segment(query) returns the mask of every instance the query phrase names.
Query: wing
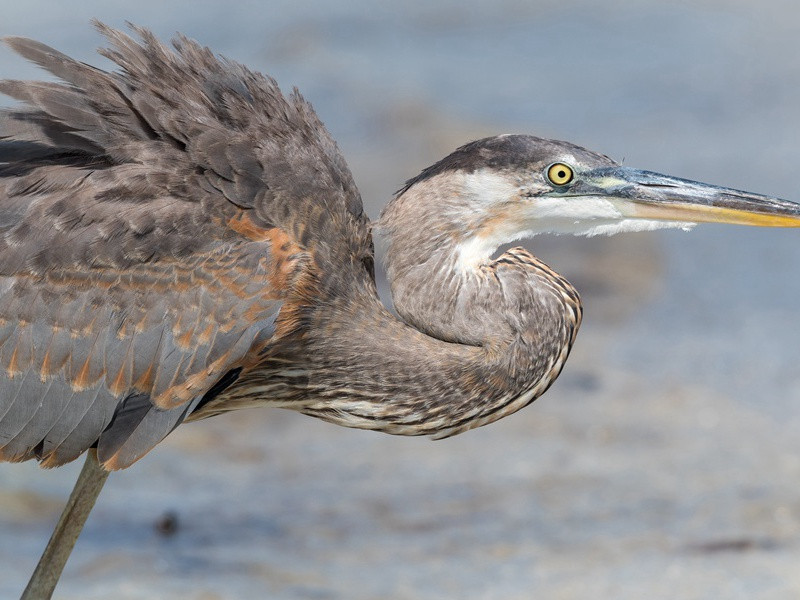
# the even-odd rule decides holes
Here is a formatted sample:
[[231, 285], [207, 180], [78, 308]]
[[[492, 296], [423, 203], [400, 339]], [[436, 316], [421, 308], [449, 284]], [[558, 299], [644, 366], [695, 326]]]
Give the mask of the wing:
[[253, 366], [257, 353], [278, 338], [280, 308], [292, 302], [310, 266], [344, 264], [363, 270], [372, 258], [367, 221], [349, 171], [329, 135], [299, 93], [284, 99], [274, 81], [220, 58], [184, 38], [173, 42], [177, 53], [169, 51], [144, 30], [137, 30], [143, 43], [98, 24], [115, 48], [103, 52], [123, 69], [112, 74], [87, 66], [37, 42], [15, 38], [6, 41], [12, 48], [60, 78], [62, 83], [2, 81], [0, 91], [28, 105], [0, 113], [0, 460], [39, 459], [45, 467], [71, 461], [93, 445], [106, 469], [124, 468], [149, 451], [201, 403], [235, 381], [239, 371]]

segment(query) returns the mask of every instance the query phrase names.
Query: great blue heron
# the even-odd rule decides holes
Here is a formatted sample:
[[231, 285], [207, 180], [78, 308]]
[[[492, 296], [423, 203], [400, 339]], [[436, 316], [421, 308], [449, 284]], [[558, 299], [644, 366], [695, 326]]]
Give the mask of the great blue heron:
[[566, 361], [582, 317], [577, 290], [526, 250], [517, 247], [495, 256], [499, 246], [538, 233], [609, 234], [715, 222], [800, 227], [800, 204], [623, 167], [609, 158], [568, 143], [523, 135], [501, 135], [469, 143], [407, 182], [388, 205], [377, 226], [388, 241], [386, 267], [399, 320], [380, 303], [375, 288], [371, 228], [347, 165], [311, 106], [296, 92], [285, 98], [273, 81], [179, 36], [171, 52], [144, 29], [135, 28], [140, 41], [98, 23], [113, 46], [100, 52], [121, 67], [111, 74], [79, 62], [33, 40], [8, 38], [11, 48], [56, 75], [62, 83], [2, 81], [0, 91], [26, 104], [0, 113], [0, 459], [11, 461], [36, 459], [49, 468], [90, 452], [75, 489], [24, 597], [48, 598], [108, 471], [125, 468], [143, 456], [179, 424], [254, 405], [288, 408], [342, 425], [404, 435], [450, 436], [500, 419], [531, 403], [556, 379]]

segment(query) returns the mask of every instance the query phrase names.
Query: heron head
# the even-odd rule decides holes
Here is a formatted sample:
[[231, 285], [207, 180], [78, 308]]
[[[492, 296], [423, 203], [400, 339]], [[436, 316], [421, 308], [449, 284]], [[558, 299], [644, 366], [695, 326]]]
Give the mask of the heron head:
[[607, 157], [568, 143], [523, 135], [505, 135], [484, 139], [464, 146], [407, 183], [396, 200], [418, 187], [424, 192], [410, 195], [423, 201], [416, 212], [424, 224], [426, 209], [436, 210], [436, 216], [450, 227], [449, 235], [456, 238], [463, 260], [472, 263], [485, 261], [500, 245], [541, 233], [570, 234], [589, 236], [666, 228], [688, 229], [701, 222], [712, 222], [767, 226], [800, 227], [800, 204], [774, 198], [621, 166]]

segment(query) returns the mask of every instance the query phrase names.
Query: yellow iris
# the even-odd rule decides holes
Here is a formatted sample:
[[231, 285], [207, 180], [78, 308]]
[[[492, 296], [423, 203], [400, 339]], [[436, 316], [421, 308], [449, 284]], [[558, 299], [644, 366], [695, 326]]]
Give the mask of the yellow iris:
[[556, 186], [562, 186], [567, 184], [573, 180], [574, 173], [571, 167], [563, 163], [555, 163], [548, 168], [547, 173], [547, 177], [552, 184]]

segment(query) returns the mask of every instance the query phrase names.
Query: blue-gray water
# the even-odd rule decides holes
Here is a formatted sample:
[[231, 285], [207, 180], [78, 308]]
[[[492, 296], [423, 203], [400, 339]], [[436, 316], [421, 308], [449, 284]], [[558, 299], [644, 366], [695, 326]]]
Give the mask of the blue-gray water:
[[[440, 443], [346, 430], [280, 411], [252, 411], [179, 428], [164, 444], [128, 471], [112, 475], [64, 576], [58, 598], [364, 598], [796, 598], [800, 593], [800, 371], [797, 366], [800, 326], [800, 234], [790, 231], [704, 226], [690, 233], [670, 232], [593, 240], [537, 239], [531, 246], [582, 289], [587, 312], [576, 348], [559, 382], [536, 404], [500, 423]], [[102, 42], [87, 23], [94, 16], [120, 27], [126, 19], [149, 27], [164, 38], [179, 30], [225, 55], [276, 76], [284, 89], [296, 84], [313, 103], [347, 156], [372, 217], [403, 180], [465, 141], [495, 132], [527, 132], [574, 141], [635, 166], [798, 200], [800, 100], [800, 10], [791, 2], [520, 1], [376, 3], [367, 0], [319, 2], [80, 3], [0, 3], [0, 34], [31, 35], [96, 65], [108, 65], [92, 53]], [[23, 587], [80, 465], [49, 472], [27, 465], [0, 465], [0, 597], [14, 597]], [[2, 51], [0, 74], [9, 77], [36, 77], [38, 70]], [[171, 538], [157, 534], [152, 524], [168, 510], [177, 513], [180, 527]]]

